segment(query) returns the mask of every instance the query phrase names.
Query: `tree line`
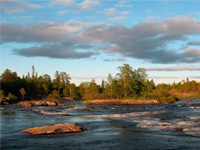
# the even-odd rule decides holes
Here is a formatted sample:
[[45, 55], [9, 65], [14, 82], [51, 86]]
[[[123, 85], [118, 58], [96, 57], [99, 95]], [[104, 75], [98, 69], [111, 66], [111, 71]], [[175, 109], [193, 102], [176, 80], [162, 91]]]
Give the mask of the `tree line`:
[[56, 71], [54, 79], [51, 79], [50, 75], [46, 74], [39, 76], [35, 70], [34, 66], [32, 66], [32, 74], [29, 73], [25, 76], [19, 77], [16, 72], [12, 72], [11, 70], [7, 69], [2, 73], [0, 81], [1, 85], [1, 98], [18, 99], [33, 99], [52, 98], [56, 98], [58, 99], [63, 97], [67, 98], [80, 99], [123, 99], [127, 98], [144, 99], [157, 99], [163, 101], [173, 101], [177, 99], [176, 96], [182, 96], [179, 94], [192, 94], [200, 97], [200, 83], [195, 81], [189, 81], [188, 77], [187, 80], [178, 83], [168, 84], [159, 84], [156, 86], [153, 80], [147, 79], [147, 74], [144, 68], [133, 69], [129, 64], [125, 64], [117, 68], [119, 72], [114, 77], [109, 73], [106, 81], [102, 80], [101, 86], [97, 84], [94, 79], [89, 82], [83, 82], [78, 86], [71, 82], [71, 77], [66, 72], [62, 72]]

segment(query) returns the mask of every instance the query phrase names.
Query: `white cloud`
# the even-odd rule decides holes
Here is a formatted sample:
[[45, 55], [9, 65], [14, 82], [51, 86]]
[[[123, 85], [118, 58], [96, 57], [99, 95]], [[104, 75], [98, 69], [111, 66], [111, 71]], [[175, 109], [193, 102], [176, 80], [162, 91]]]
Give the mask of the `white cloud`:
[[63, 15], [69, 12], [69, 10], [63, 10], [58, 12], [57, 13], [57, 14], [62, 15]]
[[115, 8], [111, 8], [109, 9], [104, 9], [104, 14], [109, 15], [126, 15], [131, 13], [128, 11], [123, 11], [121, 12]]
[[115, 61], [122, 62], [122, 61], [126, 61], [126, 59], [124, 58], [119, 58], [115, 59], [104, 59], [103, 61], [111, 62]]
[[128, 4], [127, 1], [119, 1], [119, 3], [115, 6], [118, 7], [132, 7], [132, 5]]
[[53, 22], [41, 22], [29, 24], [25, 24], [7, 23], [2, 23], [0, 27], [1, 27], [2, 31], [1, 32], [2, 35], [1, 40], [2, 43], [7, 42], [19, 42], [23, 43], [46, 42], [54, 42], [59, 41], [68, 37], [78, 36], [75, 34], [84, 30], [85, 30], [90, 27], [93, 26], [97, 25], [97, 23], [89, 23], [80, 21], [70, 20], [68, 21], [63, 23]]
[[75, 1], [73, 0], [54, 0], [50, 2], [49, 5], [50, 6], [61, 5], [65, 6], [69, 6], [75, 4]]
[[115, 17], [106, 19], [107, 21], [112, 22], [121, 20], [125, 20], [129, 18], [125, 16], [117, 16], [119, 17]]
[[187, 47], [185, 51], [185, 54], [189, 56], [196, 56], [194, 55], [199, 56], [200, 56], [200, 49], [198, 50], [197, 48], [193, 47]]
[[[73, 0], [54, 0], [56, 1], [51, 1], [49, 4], [50, 7], [58, 5], [65, 7], [71, 7], [72, 10], [77, 12], [80, 11], [93, 9], [95, 7], [100, 5], [101, 3], [98, 1], [90, 0], [86, 0], [80, 3], [77, 2]], [[67, 12], [64, 10], [57, 13], [63, 14]], [[68, 12], [70, 12], [69, 10]]]
[[85, 1], [84, 1], [81, 3], [79, 5], [82, 10], [86, 10], [94, 7], [100, 5], [100, 2], [99, 1], [95, 1], [87, 0]]
[[31, 9], [41, 8], [43, 6], [41, 6], [37, 4], [33, 4], [28, 2], [28, 1], [12, 0], [2, 0], [1, 3], [1, 5], [0, 5], [3, 12], [7, 14], [18, 13], [23, 13], [28, 10]]
[[178, 67], [171, 67], [157, 68], [147, 68], [147, 71], [200, 71], [200, 67], [188, 66], [182, 66]]

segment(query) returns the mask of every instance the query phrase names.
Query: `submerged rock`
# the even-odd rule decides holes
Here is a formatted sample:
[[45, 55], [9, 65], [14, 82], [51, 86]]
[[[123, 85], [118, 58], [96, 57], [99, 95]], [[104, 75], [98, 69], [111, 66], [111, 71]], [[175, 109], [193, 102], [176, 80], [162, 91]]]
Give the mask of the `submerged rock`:
[[85, 111], [92, 111], [92, 108], [85, 108]]
[[57, 106], [65, 106], [65, 104], [58, 103]]
[[33, 135], [49, 134], [54, 134], [65, 133], [80, 132], [87, 130], [86, 128], [82, 126], [77, 124], [78, 123], [64, 123], [62, 124], [58, 124], [46, 126], [37, 127], [28, 129], [22, 131], [20, 132], [25, 132], [30, 134]]

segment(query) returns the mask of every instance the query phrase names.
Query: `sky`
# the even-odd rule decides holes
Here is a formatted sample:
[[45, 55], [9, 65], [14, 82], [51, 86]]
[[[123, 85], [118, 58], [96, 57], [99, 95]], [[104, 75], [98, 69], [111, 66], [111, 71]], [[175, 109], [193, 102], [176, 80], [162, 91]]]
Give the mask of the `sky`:
[[131, 0], [127, 1], [119, 0], [0, 0], [1, 4], [1, 57], [0, 72], [1, 74], [7, 69], [17, 73], [21, 77], [31, 71], [33, 64], [39, 76], [48, 73], [53, 79], [56, 71], [65, 72], [69, 74], [73, 83], [77, 84], [95, 79], [97, 83], [101, 83], [102, 79], [106, 79], [110, 72], [113, 76], [120, 71], [116, 68], [128, 63], [133, 69], [142, 68], [147, 69], [148, 78], [153, 80], [157, 83], [172, 83], [181, 81], [187, 77], [191, 80], [200, 81], [200, 0], [186, 1], [188, 0], [160, 0], [154, 1], [150, 0], [142, 1]]

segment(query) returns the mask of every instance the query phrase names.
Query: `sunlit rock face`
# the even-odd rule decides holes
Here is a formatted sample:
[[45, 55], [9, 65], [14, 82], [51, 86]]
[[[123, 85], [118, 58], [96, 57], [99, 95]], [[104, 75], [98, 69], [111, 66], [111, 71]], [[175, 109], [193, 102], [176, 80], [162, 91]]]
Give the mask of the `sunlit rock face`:
[[51, 101], [38, 100], [34, 100], [30, 101], [23, 101], [16, 104], [22, 107], [26, 107], [37, 106], [64, 106], [64, 104], [62, 104], [55, 102]]
[[49, 134], [56, 134], [65, 133], [80, 132], [87, 130], [86, 128], [82, 126], [77, 124], [78, 123], [64, 123], [62, 124], [58, 124], [46, 126], [37, 127], [28, 129], [22, 131], [20, 132], [25, 132], [30, 134], [33, 135]]

